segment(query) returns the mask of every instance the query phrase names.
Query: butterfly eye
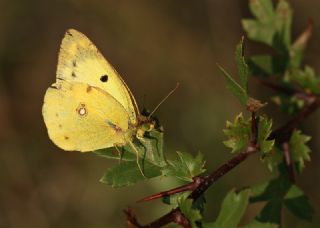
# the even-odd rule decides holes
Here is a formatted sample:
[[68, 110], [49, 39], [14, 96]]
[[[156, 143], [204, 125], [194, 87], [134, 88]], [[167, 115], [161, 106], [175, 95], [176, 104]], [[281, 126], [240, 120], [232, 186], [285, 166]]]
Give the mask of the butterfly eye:
[[103, 82], [107, 82], [108, 80], [108, 75], [104, 75], [100, 77], [100, 81]]

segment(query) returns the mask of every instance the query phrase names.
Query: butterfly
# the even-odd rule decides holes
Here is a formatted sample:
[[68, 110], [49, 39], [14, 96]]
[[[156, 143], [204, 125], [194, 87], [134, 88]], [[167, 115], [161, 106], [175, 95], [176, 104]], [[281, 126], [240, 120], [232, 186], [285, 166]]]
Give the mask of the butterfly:
[[48, 131], [49, 138], [60, 148], [67, 151], [76, 151], [87, 152], [129, 143], [133, 146], [132, 140], [140, 126], [139, 121], [141, 117], [135, 98], [122, 78], [98, 50], [94, 44], [83, 34], [73, 29], [69, 29], [65, 34], [61, 44], [58, 60], [56, 76], [56, 82], [51, 85], [47, 90], [45, 94], [42, 110], [44, 121]]

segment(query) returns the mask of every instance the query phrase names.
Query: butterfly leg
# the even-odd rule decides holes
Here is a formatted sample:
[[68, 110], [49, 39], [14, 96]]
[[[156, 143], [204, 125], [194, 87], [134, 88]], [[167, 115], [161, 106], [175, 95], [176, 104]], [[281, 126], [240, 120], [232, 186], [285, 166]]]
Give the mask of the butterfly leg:
[[129, 143], [132, 148], [136, 153], [136, 158], [137, 156], [136, 161], [138, 166], [141, 173], [143, 177], [147, 178], [144, 173], [142, 168], [139, 162], [139, 153], [137, 149], [131, 140], [129, 140]]
[[117, 145], [114, 145], [114, 146], [116, 149], [119, 155], [119, 165], [121, 163], [124, 153], [123, 147], [121, 147], [121, 152]]

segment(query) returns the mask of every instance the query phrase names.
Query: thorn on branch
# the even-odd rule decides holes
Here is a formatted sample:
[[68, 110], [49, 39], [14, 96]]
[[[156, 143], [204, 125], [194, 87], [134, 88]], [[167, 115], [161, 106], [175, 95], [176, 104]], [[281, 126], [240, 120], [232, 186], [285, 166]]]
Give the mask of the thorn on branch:
[[164, 197], [173, 195], [177, 193], [188, 191], [192, 191], [196, 189], [199, 186], [203, 179], [203, 177], [199, 176], [193, 178], [193, 182], [178, 187], [170, 190], [165, 191], [149, 196], [137, 201], [138, 203], [143, 202], [151, 201], [159, 198], [163, 198]]

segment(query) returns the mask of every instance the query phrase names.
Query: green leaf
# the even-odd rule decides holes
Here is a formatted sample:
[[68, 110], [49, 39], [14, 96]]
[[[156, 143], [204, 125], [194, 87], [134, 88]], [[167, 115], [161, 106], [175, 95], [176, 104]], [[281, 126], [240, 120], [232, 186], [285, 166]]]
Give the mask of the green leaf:
[[153, 130], [149, 132], [146, 132], [143, 138], [139, 138], [140, 147], [141, 148], [139, 149], [144, 151], [145, 157], [148, 161], [158, 166], [163, 167], [167, 165], [163, 149], [163, 131]]
[[293, 184], [287, 193], [284, 198], [284, 204], [289, 211], [294, 215], [299, 218], [304, 220], [311, 221], [314, 213], [314, 211], [310, 204], [308, 199], [304, 192], [295, 185], [294, 186]]
[[269, 137], [272, 131], [272, 120], [267, 118], [268, 117], [260, 116], [259, 120], [258, 133], [258, 143], [260, 146], [260, 151], [264, 154], [265, 154], [271, 151], [274, 145], [275, 140], [268, 140]]
[[278, 178], [271, 180], [261, 184], [256, 185], [251, 187], [251, 194], [250, 201], [251, 203], [265, 201], [274, 200], [278, 200], [283, 198], [290, 188], [292, 184], [288, 179], [286, 176], [279, 176]]
[[244, 29], [247, 33], [248, 37], [253, 40], [264, 43], [277, 49], [283, 52], [287, 52], [291, 44], [291, 31], [292, 11], [289, 5], [286, 1], [282, 0], [279, 1], [275, 10], [271, 0], [250, 0], [250, 10], [257, 20], [251, 19], [246, 19], [242, 20], [242, 24]]
[[143, 180], [147, 178], [151, 178], [156, 177], [161, 175], [161, 171], [159, 167], [153, 165], [148, 162], [144, 162], [143, 165], [143, 169], [144, 175], [147, 177], [142, 176], [141, 172], [136, 162], [129, 161], [127, 162], [122, 162], [118, 165], [108, 170], [100, 180], [102, 182], [112, 186], [113, 188], [128, 186], [134, 184], [139, 181]]
[[181, 199], [185, 199], [190, 195], [191, 191], [187, 191], [185, 192], [177, 193], [172, 195], [163, 197], [162, 200], [163, 203], [173, 206], [173, 208], [177, 208], [179, 205], [179, 200]]
[[273, 60], [271, 56], [269, 55], [256, 55], [249, 58], [248, 64], [250, 69], [250, 73], [255, 76], [262, 76], [264, 77], [269, 76], [275, 73], [275, 71], [273, 65]]
[[292, 10], [289, 5], [287, 1], [283, 0], [280, 0], [276, 8], [276, 15], [277, 19], [276, 19], [279, 23], [280, 24], [280, 28], [278, 30], [280, 34], [281, 38], [281, 39], [287, 48], [289, 48], [291, 43], [291, 32], [292, 14]]
[[268, 169], [272, 172], [283, 162], [283, 152], [276, 147], [274, 147], [274, 149], [264, 156], [263, 157], [263, 162], [267, 164]]
[[262, 210], [256, 217], [253, 221], [252, 221], [247, 225], [243, 227], [245, 228], [269, 228], [274, 228], [279, 227], [280, 221], [281, 216], [282, 204], [281, 200], [275, 199], [268, 201], [267, 203]]
[[[217, 218], [215, 222], [211, 223], [210, 227], [215, 228], [233, 228], [237, 227], [248, 205], [250, 190], [245, 190], [238, 193], [235, 192], [235, 190], [231, 190], [226, 196], [223, 201], [221, 209]], [[208, 225], [207, 223], [207, 227], [209, 227]]]
[[249, 6], [250, 10], [255, 17], [262, 23], [266, 23], [265, 24], [269, 23], [273, 21], [275, 15], [274, 12], [273, 5], [271, 0], [250, 0], [249, 2]]
[[264, 24], [258, 21], [250, 19], [243, 19], [242, 21], [242, 25], [247, 34], [248, 37], [252, 40], [259, 42], [264, 43], [270, 46], [272, 46], [275, 33], [276, 32], [274, 27], [270, 24]]
[[226, 127], [223, 131], [225, 135], [226, 135], [228, 139], [224, 141], [223, 142], [225, 146], [232, 149], [232, 153], [237, 152], [243, 149], [247, 144], [248, 143], [251, 132], [250, 126], [250, 122], [249, 120], [245, 120], [242, 113], [238, 114], [240, 115], [237, 115], [233, 123], [232, 123], [228, 121], [226, 123]]
[[244, 37], [242, 37], [242, 38], [239, 44], [238, 44], [236, 48], [235, 57], [237, 65], [238, 73], [240, 78], [241, 84], [247, 94], [248, 92], [248, 79], [249, 69], [244, 57]]
[[162, 171], [164, 176], [173, 176], [180, 179], [185, 181], [192, 182], [192, 178], [199, 175], [205, 171], [204, 167], [205, 163], [202, 153], [198, 153], [196, 157], [194, 157], [190, 154], [189, 153], [177, 152], [178, 158], [172, 160], [168, 160], [168, 166], [164, 167]]
[[127, 151], [122, 147], [119, 147], [117, 150], [114, 146], [113, 148], [99, 149], [101, 150], [94, 151], [95, 154], [101, 157], [107, 158], [110, 159], [114, 159], [124, 161], [134, 161], [136, 160], [136, 156], [132, 153], [130, 153]]
[[277, 224], [266, 222], [261, 222], [257, 220], [254, 220], [252, 221], [248, 224], [242, 227], [245, 228], [278, 228], [279, 226], [279, 224]]
[[248, 99], [248, 95], [245, 89], [236, 82], [222, 67], [218, 65], [219, 68], [223, 74], [227, 82], [227, 87], [234, 96], [239, 100], [241, 104], [246, 105], [247, 99]]
[[183, 215], [188, 219], [191, 224], [191, 227], [196, 228], [197, 228], [196, 221], [198, 221], [202, 219], [202, 216], [199, 210], [193, 208], [193, 201], [194, 200], [183, 197], [182, 197], [178, 199], [178, 205]]
[[312, 137], [302, 134], [300, 130], [296, 130], [292, 133], [289, 144], [289, 148], [291, 153], [292, 160], [295, 162], [297, 170], [301, 173], [303, 169], [305, 166], [305, 161], [310, 161], [310, 155], [309, 155], [311, 151], [309, 147], [306, 144], [311, 138]]
[[304, 70], [305, 71], [296, 69], [291, 70], [289, 76], [289, 80], [292, 80], [298, 83], [300, 86], [308, 91], [319, 94], [320, 92], [320, 78], [315, 74], [314, 69], [309, 66], [306, 66]]
[[133, 139], [134, 148], [129, 143], [121, 147], [121, 146], [94, 151], [96, 155], [106, 158], [119, 160], [124, 161], [137, 161], [136, 150], [137, 150], [140, 158], [139, 162], [143, 162], [146, 161], [151, 163], [157, 166], [162, 167], [166, 166], [166, 162], [163, 150], [163, 132], [155, 129], [145, 133], [143, 137], [138, 137]]
[[267, 223], [276, 224], [280, 224], [280, 223], [282, 204], [281, 200], [277, 199], [273, 199], [269, 201], [268, 202], [264, 207], [260, 213], [255, 219], [256, 220], [260, 222]]

